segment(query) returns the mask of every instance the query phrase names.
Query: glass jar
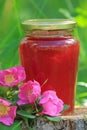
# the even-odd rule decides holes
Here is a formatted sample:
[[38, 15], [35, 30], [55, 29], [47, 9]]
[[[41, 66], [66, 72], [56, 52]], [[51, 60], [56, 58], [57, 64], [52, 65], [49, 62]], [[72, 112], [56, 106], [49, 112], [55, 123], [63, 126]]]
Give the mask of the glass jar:
[[69, 20], [48, 19], [39, 19], [37, 20], [28, 20], [22, 23], [25, 34], [26, 35], [24, 39], [22, 40], [20, 45], [19, 48], [21, 63], [24, 67], [26, 72], [26, 81], [31, 80], [35, 80], [39, 82], [42, 86], [42, 92], [44, 92], [46, 90], [55, 90], [59, 98], [61, 98], [64, 102], [64, 104], [66, 104], [70, 105], [70, 107], [67, 113], [72, 112], [73, 112], [74, 107], [76, 83], [76, 79], [78, 66], [79, 48], [79, 44], [78, 40], [74, 38], [73, 34], [73, 30], [76, 24], [75, 21]]

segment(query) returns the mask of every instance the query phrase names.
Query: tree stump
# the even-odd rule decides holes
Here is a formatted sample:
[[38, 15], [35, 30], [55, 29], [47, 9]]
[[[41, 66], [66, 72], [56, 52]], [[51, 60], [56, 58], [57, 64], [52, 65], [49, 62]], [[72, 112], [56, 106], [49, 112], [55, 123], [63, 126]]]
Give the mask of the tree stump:
[[[46, 119], [40, 118], [37, 119], [37, 121], [35, 121], [34, 125], [36, 126], [35, 130], [87, 130], [87, 107], [76, 107], [73, 114], [65, 115], [66, 116], [61, 116], [61, 119], [63, 119], [59, 122], [51, 122]], [[26, 130], [28, 129], [24, 129], [22, 130]]]

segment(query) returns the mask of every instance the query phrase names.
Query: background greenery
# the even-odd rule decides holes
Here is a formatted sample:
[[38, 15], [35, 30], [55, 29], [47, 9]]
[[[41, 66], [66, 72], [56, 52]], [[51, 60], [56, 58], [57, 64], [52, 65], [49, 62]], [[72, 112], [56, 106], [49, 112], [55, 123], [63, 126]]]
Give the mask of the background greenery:
[[79, 39], [81, 48], [80, 49], [80, 55], [79, 66], [77, 88], [76, 100], [76, 104], [82, 104], [87, 105], [87, 75], [86, 77], [87, 73], [87, 0], [0, 0], [0, 69], [5, 69], [12, 66], [20, 64], [19, 61], [18, 51], [18, 47], [20, 43], [20, 41], [24, 35], [21, 26], [21, 22], [27, 19], [40, 18], [73, 18], [77, 21], [78, 25], [76, 31], [76, 35], [78, 38]]

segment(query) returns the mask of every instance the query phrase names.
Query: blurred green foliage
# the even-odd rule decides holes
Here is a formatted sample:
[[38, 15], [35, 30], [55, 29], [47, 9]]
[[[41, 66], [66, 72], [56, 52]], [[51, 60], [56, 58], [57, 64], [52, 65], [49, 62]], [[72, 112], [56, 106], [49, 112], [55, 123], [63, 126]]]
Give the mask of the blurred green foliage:
[[[87, 38], [87, 0], [43, 0], [0, 0], [0, 69], [5, 69], [12, 66], [20, 64], [19, 61], [18, 51], [18, 47], [20, 43], [20, 41], [24, 35], [21, 26], [21, 22], [27, 19], [33, 19], [43, 18], [41, 19], [48, 18], [72, 18], [76, 20], [78, 25], [76, 31], [76, 35], [78, 38], [80, 42], [80, 57], [79, 62], [78, 81], [79, 82], [78, 84], [76, 98], [76, 104], [82, 104], [85, 102], [87, 102], [87, 88], [86, 84], [87, 80]], [[82, 83], [83, 81], [83, 85]]]

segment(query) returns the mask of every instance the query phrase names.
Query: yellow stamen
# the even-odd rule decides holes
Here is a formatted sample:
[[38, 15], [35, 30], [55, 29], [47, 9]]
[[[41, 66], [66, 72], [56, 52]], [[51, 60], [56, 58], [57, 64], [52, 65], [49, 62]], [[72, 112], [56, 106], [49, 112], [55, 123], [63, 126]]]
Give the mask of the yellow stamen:
[[10, 107], [5, 105], [1, 103], [0, 104], [0, 117], [7, 116], [9, 111], [10, 111]]
[[13, 75], [12, 74], [8, 74], [4, 76], [6, 77], [4, 78], [6, 83], [11, 84], [15, 79]]

